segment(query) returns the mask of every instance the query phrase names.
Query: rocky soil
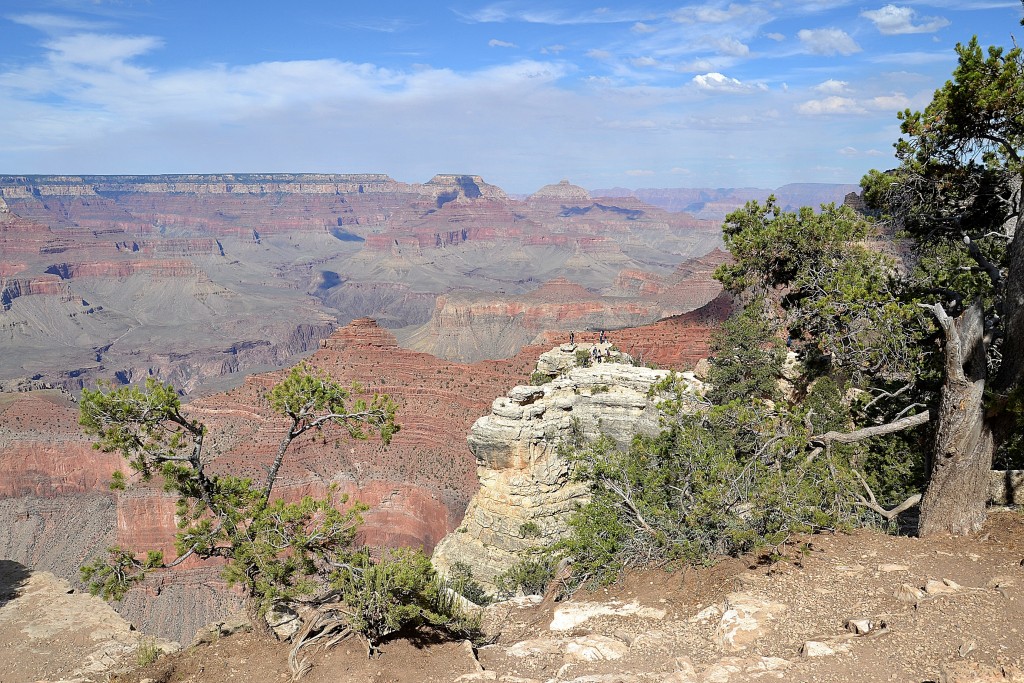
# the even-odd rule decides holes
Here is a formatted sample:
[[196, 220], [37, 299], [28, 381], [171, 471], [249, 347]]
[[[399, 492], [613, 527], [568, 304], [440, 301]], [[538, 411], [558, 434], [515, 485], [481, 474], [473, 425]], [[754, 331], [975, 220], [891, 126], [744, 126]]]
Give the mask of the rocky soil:
[[[488, 608], [489, 628], [498, 633], [496, 641], [473, 652], [465, 643], [443, 642], [428, 633], [407, 634], [385, 645], [381, 658], [367, 661], [364, 646], [352, 639], [315, 656], [313, 671], [302, 680], [311, 682], [374, 681], [394, 683], [496, 681], [510, 683], [745, 683], [760, 681], [898, 683], [989, 683], [1024, 680], [1024, 516], [1019, 511], [996, 510], [978, 538], [923, 540], [864, 531], [849, 535], [821, 535], [792, 539], [772, 555], [725, 560], [710, 568], [640, 571], [605, 589], [579, 593], [565, 603], [522, 599]], [[286, 644], [260, 642], [250, 633], [206, 638], [204, 643], [116, 677], [118, 683], [228, 681], [267, 683], [289, 680]], [[12, 601], [0, 606], [0, 642], [22, 646], [1, 648], [0, 671], [11, 671], [4, 683], [23, 683], [63, 675], [55, 668], [6, 668], [28, 644], [42, 652], [43, 640], [32, 640], [24, 624], [30, 617], [19, 609], [21, 623], [10, 619]], [[91, 651], [56, 631], [46, 646], [51, 652], [78, 652], [83, 662]]]

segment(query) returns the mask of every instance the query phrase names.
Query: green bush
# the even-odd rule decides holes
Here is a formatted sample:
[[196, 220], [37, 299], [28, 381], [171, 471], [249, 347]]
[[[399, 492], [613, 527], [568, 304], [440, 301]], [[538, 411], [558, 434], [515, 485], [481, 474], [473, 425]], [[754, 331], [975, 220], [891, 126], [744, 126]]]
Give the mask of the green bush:
[[157, 646], [154, 638], [142, 638], [139, 642], [136, 652], [136, 661], [139, 667], [144, 667], [156, 661], [163, 653], [162, 649]]
[[476, 638], [480, 632], [479, 619], [465, 614], [447, 590], [448, 586], [437, 574], [427, 557], [420, 551], [403, 548], [389, 551], [376, 562], [363, 550], [337, 571], [332, 582], [348, 612], [348, 623], [351, 628], [365, 637], [370, 655], [376, 651], [384, 638], [404, 628], [428, 624], [464, 638]]
[[474, 577], [470, 565], [461, 561], [456, 561], [451, 565], [448, 575], [449, 586], [463, 597], [480, 606], [486, 606], [492, 602], [491, 597]]
[[547, 554], [542, 554], [536, 557], [521, 560], [495, 578], [495, 584], [499, 598], [506, 599], [513, 597], [521, 591], [525, 595], [543, 595], [547, 589], [554, 576], [556, 565], [555, 559]]
[[529, 381], [532, 386], [540, 386], [553, 381], [554, 377], [539, 371], [534, 371], [531, 375]]
[[535, 538], [540, 536], [541, 531], [539, 526], [535, 522], [531, 521], [530, 522], [526, 522], [520, 525], [519, 530], [520, 536], [523, 538]]

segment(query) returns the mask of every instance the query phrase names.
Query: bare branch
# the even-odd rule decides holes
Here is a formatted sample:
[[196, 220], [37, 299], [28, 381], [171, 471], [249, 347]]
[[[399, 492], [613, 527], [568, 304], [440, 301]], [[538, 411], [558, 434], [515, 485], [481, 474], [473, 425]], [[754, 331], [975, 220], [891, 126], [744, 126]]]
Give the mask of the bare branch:
[[834, 443], [848, 444], [858, 442], [871, 437], [884, 435], [912, 428], [928, 422], [930, 418], [930, 413], [926, 411], [912, 416], [906, 417], [887, 424], [864, 428], [851, 432], [841, 432], [831, 431], [821, 435], [811, 437], [810, 442], [815, 444], [828, 445]]
[[921, 494], [915, 494], [906, 499], [903, 503], [888, 511], [878, 503], [870, 487], [858, 471], [854, 470], [852, 471], [864, 488], [868, 495], [868, 500], [859, 495], [856, 496], [858, 500], [854, 503], [869, 508], [878, 514], [888, 521], [910, 508], [919, 503], [922, 497]]

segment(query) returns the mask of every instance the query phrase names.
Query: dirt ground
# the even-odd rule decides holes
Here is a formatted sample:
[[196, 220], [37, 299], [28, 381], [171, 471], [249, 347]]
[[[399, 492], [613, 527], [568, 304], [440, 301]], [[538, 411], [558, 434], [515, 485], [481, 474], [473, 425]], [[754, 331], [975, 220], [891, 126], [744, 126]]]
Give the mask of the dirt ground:
[[[736, 683], [751, 681], [834, 682], [1024, 681], [1024, 539], [1024, 515], [1019, 511], [994, 511], [983, 533], [975, 538], [916, 539], [862, 531], [849, 535], [818, 535], [795, 540], [782, 549], [783, 559], [771, 562], [754, 557], [727, 560], [709, 568], [635, 573], [609, 589], [578, 593], [568, 602], [491, 607], [487, 620], [501, 631], [495, 643], [478, 648], [475, 658], [467, 643], [440, 642], [424, 633], [386, 643], [379, 659], [367, 660], [364, 645], [351, 639], [311, 656], [314, 667], [302, 680], [312, 683], [365, 682], [409, 683], [490, 680], [520, 683], [559, 681], [584, 683]], [[120, 683], [176, 683], [210, 681], [279, 682], [289, 680], [286, 644], [267, 644], [246, 632], [161, 657], [155, 662], [111, 679]], [[723, 622], [752, 600], [759, 605], [757, 627], [723, 645]], [[857, 636], [846, 627], [849, 620], [867, 620], [867, 634]], [[0, 620], [0, 643], [15, 644], [17, 634], [4, 632]], [[39, 678], [8, 678], [0, 672], [3, 683], [29, 682]], [[804, 646], [810, 640], [825, 647]]]

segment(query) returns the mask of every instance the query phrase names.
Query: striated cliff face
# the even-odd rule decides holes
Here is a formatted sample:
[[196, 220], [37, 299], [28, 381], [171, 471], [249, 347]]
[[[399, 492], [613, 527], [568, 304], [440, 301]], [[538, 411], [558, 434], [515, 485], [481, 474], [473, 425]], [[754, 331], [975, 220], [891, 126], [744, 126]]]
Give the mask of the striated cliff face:
[[[556, 343], [566, 338], [569, 331], [642, 329], [660, 320], [681, 316], [702, 307], [722, 292], [721, 285], [711, 277], [714, 269], [728, 257], [723, 251], [715, 250], [704, 256], [686, 261], [665, 277], [631, 269], [619, 271], [613, 287], [606, 293], [594, 292], [567, 278], [556, 278], [526, 294], [510, 295], [459, 292], [439, 297], [429, 323], [403, 336], [403, 344], [444, 358], [472, 360], [507, 357], [527, 343]], [[671, 356], [664, 347], [672, 333], [658, 332], [645, 339], [643, 332], [627, 332], [618, 338], [620, 348], [668, 367], [677, 367], [679, 362], [694, 361], [706, 354], [706, 346], [693, 346], [702, 332], [696, 331], [687, 341], [686, 358]], [[596, 258], [606, 267], [614, 260]], [[689, 318], [681, 326], [691, 323]]]
[[[456, 364], [399, 348], [393, 335], [366, 318], [335, 331], [307, 361], [346, 384], [357, 379], [371, 392], [389, 393], [398, 401], [401, 430], [387, 448], [377, 440], [353, 441], [335, 429], [295, 442], [278, 480], [277, 494], [293, 501], [307, 494], [324, 496], [331, 487], [371, 506], [360, 539], [370, 545], [425, 547], [428, 551], [459, 522], [477, 485], [473, 456], [462, 440], [473, 420], [486, 411], [492, 397], [525, 380], [537, 348], [511, 360], [470, 365]], [[158, 482], [134, 482], [127, 492], [113, 493], [106, 488], [114, 470], [128, 471], [118, 456], [95, 451], [77, 425], [77, 407], [68, 394], [54, 389], [0, 395], [0, 556], [77, 581], [78, 567], [95, 553], [117, 542], [138, 552], [160, 549], [173, 559], [174, 498], [163, 492]], [[263, 478], [280, 439], [284, 423], [269, 407], [264, 393], [284, 376], [281, 372], [249, 376], [241, 387], [188, 402], [183, 410], [208, 424], [207, 452], [210, 470]], [[237, 598], [220, 580], [217, 567], [189, 560], [176, 570], [155, 575], [128, 596], [120, 610], [141, 628], [175, 640], [189, 641], [197, 628], [237, 608]]]
[[[0, 279], [0, 337], [7, 351], [0, 360], [0, 382], [25, 379], [76, 389], [102, 378], [121, 382], [150, 375], [178, 383], [190, 394], [239, 382], [244, 371], [284, 363], [312, 347], [295, 341], [309, 323], [318, 340], [352, 319], [369, 315], [397, 332], [403, 344], [462, 362], [511, 356], [544, 329], [602, 328], [641, 324], [699, 306], [715, 295], [694, 281], [673, 290], [674, 268], [720, 244], [719, 225], [659, 209], [632, 198], [593, 200], [586, 191], [565, 181], [545, 187], [521, 202], [476, 175], [438, 174], [425, 183], [402, 183], [380, 174], [188, 174], [153, 176], [0, 176]], [[593, 293], [581, 307], [575, 293], [558, 301], [550, 296], [564, 279]]]
[[[542, 386], [518, 386], [493, 402], [490, 413], [474, 423], [467, 440], [477, 462], [480, 484], [457, 531], [446, 536], [436, 547], [432, 560], [441, 571], [447, 571], [457, 560], [471, 565], [475, 576], [486, 588], [493, 588], [494, 577], [523, 558], [523, 550], [553, 542], [567, 531], [567, 522], [576, 504], [586, 497], [586, 485], [571, 481], [571, 464], [558, 454], [559, 444], [590, 441], [604, 434], [624, 448], [635, 434], [655, 435], [659, 430], [658, 397], [648, 396], [650, 389], [670, 373], [628, 364], [628, 357], [611, 351], [611, 361], [586, 368], [574, 366], [576, 350], [590, 351], [591, 344], [565, 345], [539, 356], [537, 371], [557, 377]], [[702, 392], [702, 384], [688, 373], [689, 391]]]

